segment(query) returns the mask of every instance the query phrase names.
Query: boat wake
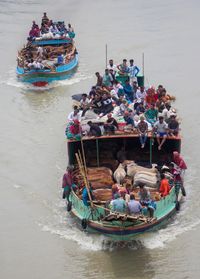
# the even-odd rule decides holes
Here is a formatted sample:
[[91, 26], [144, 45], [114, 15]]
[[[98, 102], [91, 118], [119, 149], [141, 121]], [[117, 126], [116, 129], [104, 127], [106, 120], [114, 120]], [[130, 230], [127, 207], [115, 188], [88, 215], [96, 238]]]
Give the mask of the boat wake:
[[29, 91], [37, 91], [37, 92], [41, 91], [45, 91], [53, 89], [58, 87], [62, 87], [72, 85], [80, 82], [84, 80], [92, 78], [92, 76], [91, 76], [86, 73], [82, 73], [79, 71], [75, 73], [70, 77], [67, 79], [62, 80], [54, 81], [49, 84], [45, 86], [39, 87], [31, 85], [33, 84], [25, 83], [21, 82], [17, 80], [15, 71], [12, 69], [7, 73], [6, 77], [2, 77], [0, 83], [3, 84], [24, 90]]
[[[58, 199], [56, 203], [41, 198], [40, 195], [32, 192], [27, 192], [27, 188], [21, 185], [15, 184], [12, 186], [18, 191], [23, 191], [34, 202], [38, 202], [44, 208], [49, 210], [50, 214], [46, 215], [42, 219], [40, 218], [37, 223], [43, 232], [47, 232], [56, 235], [65, 240], [72, 241], [78, 244], [82, 250], [98, 251], [102, 250], [107, 251], [112, 251], [120, 249], [140, 250], [141, 249], [165, 249], [170, 242], [174, 240], [182, 234], [188, 231], [195, 229], [200, 223], [200, 218], [199, 220], [193, 216], [193, 210], [194, 206], [198, 206], [198, 199], [196, 204], [194, 204], [193, 196], [195, 192], [190, 185], [194, 185], [195, 181], [198, 177], [194, 170], [189, 170], [190, 177], [187, 177], [185, 183], [187, 191], [187, 201], [182, 203], [180, 212], [171, 219], [169, 224], [164, 228], [153, 232], [147, 233], [137, 236], [132, 240], [127, 242], [121, 241], [114, 241], [107, 237], [96, 234], [89, 234], [81, 230], [76, 224], [74, 219], [67, 213], [65, 201]], [[61, 192], [60, 190], [59, 196], [61, 196]]]

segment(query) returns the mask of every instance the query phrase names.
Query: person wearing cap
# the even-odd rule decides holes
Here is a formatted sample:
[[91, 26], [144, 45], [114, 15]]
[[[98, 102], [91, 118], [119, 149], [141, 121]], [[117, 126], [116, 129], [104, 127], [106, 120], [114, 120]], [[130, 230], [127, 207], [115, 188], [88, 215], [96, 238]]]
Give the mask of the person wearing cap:
[[146, 121], [145, 123], [145, 119], [144, 116], [140, 116], [140, 121], [137, 126], [137, 130], [138, 132], [141, 145], [141, 148], [144, 148], [145, 146], [145, 144], [147, 139], [148, 125]]
[[116, 211], [122, 213], [126, 212], [126, 204], [125, 200], [121, 197], [119, 193], [115, 193], [117, 194], [114, 194], [114, 201], [113, 199], [111, 204], [112, 208], [112, 211]]
[[70, 165], [69, 165], [66, 170], [65, 174], [63, 175], [62, 184], [63, 192], [63, 196], [64, 200], [66, 198], [69, 203], [69, 199], [70, 193], [73, 187], [75, 190], [76, 186], [74, 183], [73, 174], [74, 166]]
[[[156, 132], [156, 136], [158, 144], [158, 150], [162, 150], [161, 149], [163, 145], [166, 140], [168, 131], [168, 126], [166, 122], [165, 123], [164, 118], [163, 116], [159, 116], [159, 120], [155, 123], [152, 131], [155, 132]], [[161, 139], [162, 137], [162, 141]]]
[[168, 124], [168, 128], [169, 130], [168, 132], [170, 136], [175, 137], [178, 135], [179, 129], [179, 124], [177, 120], [176, 121], [176, 116], [175, 114], [171, 114], [170, 117]]

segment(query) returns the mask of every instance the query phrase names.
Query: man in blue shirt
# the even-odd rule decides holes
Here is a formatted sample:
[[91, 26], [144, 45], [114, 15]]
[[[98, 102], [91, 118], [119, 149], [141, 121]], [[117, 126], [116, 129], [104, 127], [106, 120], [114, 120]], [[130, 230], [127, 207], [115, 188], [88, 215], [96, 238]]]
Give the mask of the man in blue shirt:
[[132, 59], [131, 58], [129, 62], [130, 62], [129, 70], [130, 78], [131, 86], [135, 80], [136, 82], [137, 80], [137, 74], [139, 73], [140, 69], [135, 65], [134, 64], [134, 60]]

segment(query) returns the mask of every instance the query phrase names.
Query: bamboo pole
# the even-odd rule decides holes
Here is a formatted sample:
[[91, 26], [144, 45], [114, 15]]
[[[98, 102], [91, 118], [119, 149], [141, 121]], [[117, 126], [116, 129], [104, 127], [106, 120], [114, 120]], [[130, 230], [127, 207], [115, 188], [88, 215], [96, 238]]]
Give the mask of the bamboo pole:
[[85, 173], [85, 169], [82, 163], [81, 164], [82, 160], [80, 156], [80, 159], [79, 156], [76, 152], [75, 156], [76, 154], [76, 157], [80, 171], [80, 172], [83, 177], [85, 186], [87, 190], [88, 195], [92, 209], [94, 206], [91, 196], [90, 189], [90, 187]]

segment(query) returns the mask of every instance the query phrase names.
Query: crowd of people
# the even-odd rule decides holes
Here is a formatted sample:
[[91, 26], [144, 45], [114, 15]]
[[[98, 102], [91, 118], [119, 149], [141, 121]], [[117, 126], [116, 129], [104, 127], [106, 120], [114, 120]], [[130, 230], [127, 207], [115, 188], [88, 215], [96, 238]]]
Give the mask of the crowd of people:
[[26, 46], [19, 52], [18, 57], [18, 66], [23, 67], [26, 71], [35, 70], [41, 70], [46, 69], [55, 70], [55, 67], [62, 65], [66, 63], [72, 59], [77, 52], [75, 48], [72, 43], [67, 44], [49, 45], [41, 46], [43, 45], [36, 46], [31, 43], [35, 40], [52, 39], [57, 39], [74, 38], [75, 34], [70, 22], [66, 28], [64, 21], [53, 22], [52, 20], [49, 20], [46, 13], [44, 13], [42, 18], [41, 27], [38, 26], [35, 21], [33, 21], [31, 29], [29, 33], [28, 42]]
[[65, 37], [74, 38], [75, 35], [74, 30], [70, 23], [69, 23], [67, 27], [66, 27], [64, 22], [63, 21], [53, 22], [55, 21], [49, 19], [46, 13], [44, 11], [43, 16], [41, 21], [41, 25], [39, 28], [39, 26], [34, 20], [32, 23], [31, 30], [30, 28], [28, 40], [31, 41], [40, 38], [48, 39], [53, 38], [57, 39]]
[[[93, 86], [88, 94], [84, 93], [81, 98], [79, 106], [74, 106], [74, 110], [69, 114], [68, 119], [69, 123], [66, 132], [68, 138], [72, 138], [78, 135], [73, 133], [75, 125], [79, 136], [86, 135], [98, 137], [104, 134], [110, 134], [117, 133], [119, 126], [123, 128], [124, 132], [129, 133], [137, 132], [141, 143], [141, 148], [145, 148], [148, 132], [152, 130], [152, 135], [156, 136], [158, 144], [158, 150], [161, 150], [164, 143], [167, 137], [177, 137], [179, 130], [179, 123], [176, 111], [170, 104], [174, 101], [174, 97], [169, 95], [163, 85], [160, 85], [156, 88], [152, 86], [151, 87], [139, 86], [137, 80], [137, 76], [139, 72], [139, 68], [134, 63], [132, 58], [128, 64], [125, 58], [120, 65], [115, 65], [113, 59], [110, 59], [103, 75], [98, 72], [95, 73], [97, 80], [95, 86]], [[82, 124], [82, 120], [87, 119], [88, 114], [90, 115], [92, 110], [94, 118], [89, 120], [87, 129]]]

